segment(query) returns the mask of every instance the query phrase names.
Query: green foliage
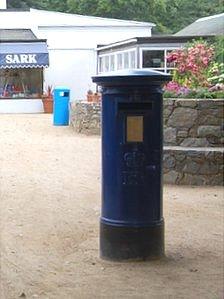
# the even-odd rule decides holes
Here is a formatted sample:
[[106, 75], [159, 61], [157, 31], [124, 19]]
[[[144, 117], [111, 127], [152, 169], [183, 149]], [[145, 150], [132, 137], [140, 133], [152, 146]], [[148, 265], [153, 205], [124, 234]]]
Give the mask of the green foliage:
[[15, 8], [24, 9], [33, 8], [40, 9], [57, 11], [66, 12], [68, 9], [67, 1], [53, 0], [38, 0], [40, 1], [32, 0], [8, 0], [7, 2], [8, 8]]
[[212, 66], [211, 67], [208, 72], [208, 82], [209, 82], [214, 85], [215, 84], [224, 84], [224, 63], [213, 62]]
[[214, 57], [216, 62], [220, 63], [224, 63], [224, 36], [219, 36], [217, 37], [216, 37], [214, 45], [215, 52]]
[[163, 95], [164, 98], [185, 98], [204, 99], [223, 99], [224, 97], [224, 91], [222, 90], [220, 90], [212, 92], [205, 88], [198, 88], [200, 89], [195, 89], [184, 95], [185, 94], [178, 95], [174, 92], [169, 91], [165, 91]]
[[7, 7], [10, 8], [17, 8], [24, 9], [28, 8], [28, 1], [24, 1], [12, 0], [8, 0], [7, 3]]
[[12, 8], [27, 9], [31, 7], [34, 8], [41, 8], [39, 9], [46, 7], [45, 5], [44, 7], [44, 2], [46, 1], [38, 1], [38, 3], [37, 4], [35, 0], [21, 0], [23, 1], [15, 0], [8, 0], [7, 3], [8, 8]]
[[171, 29], [173, 33], [174, 33], [182, 29], [192, 23], [199, 18], [208, 16], [216, 14], [223, 13], [224, 0], [196, 0], [198, 1], [192, 0], [166, 0], [167, 10], [167, 14], [163, 16], [164, 18], [163, 23], [167, 28]]
[[66, 0], [62, 1], [58, 0], [8, 0], [8, 4], [9, 8], [28, 8], [30, 7], [40, 9], [52, 10], [94, 16], [143, 21], [148, 22], [153, 22], [157, 25], [155, 29], [156, 32], [170, 33], [174, 33], [185, 27], [199, 18], [223, 12], [224, 0], [163, 0]]
[[67, 0], [68, 7], [69, 7], [68, 11], [73, 13], [86, 14], [102, 17], [107, 17], [111, 18], [124, 19], [132, 20], [141, 21], [155, 22], [161, 29], [165, 28], [161, 22], [161, 18], [166, 12], [166, 5], [164, 0], [103, 0]]
[[171, 91], [165, 90], [163, 94], [163, 97], [166, 98], [176, 98], [177, 97], [176, 93]]

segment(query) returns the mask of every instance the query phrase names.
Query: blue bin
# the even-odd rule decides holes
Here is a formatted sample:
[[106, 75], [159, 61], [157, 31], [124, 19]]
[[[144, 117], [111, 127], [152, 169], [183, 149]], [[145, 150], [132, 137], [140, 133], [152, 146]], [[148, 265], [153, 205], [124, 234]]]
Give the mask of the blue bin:
[[69, 125], [69, 105], [70, 93], [70, 89], [66, 87], [56, 87], [54, 90], [53, 95], [54, 99], [53, 116], [53, 124], [57, 126], [64, 126]]

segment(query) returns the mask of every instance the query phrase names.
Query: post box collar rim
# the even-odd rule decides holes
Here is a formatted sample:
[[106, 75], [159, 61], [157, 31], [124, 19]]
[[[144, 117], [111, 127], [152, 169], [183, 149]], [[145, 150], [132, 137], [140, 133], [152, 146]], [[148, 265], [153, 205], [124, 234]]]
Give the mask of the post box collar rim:
[[112, 81], [129, 80], [144, 80], [142, 79], [149, 81], [153, 80], [153, 82], [161, 82], [170, 81], [172, 78], [172, 76], [168, 74], [163, 74], [165, 73], [157, 71], [150, 69], [130, 69], [128, 70], [122, 70], [110, 72], [104, 74], [100, 74], [92, 77], [94, 83], [95, 82], [96, 83]]

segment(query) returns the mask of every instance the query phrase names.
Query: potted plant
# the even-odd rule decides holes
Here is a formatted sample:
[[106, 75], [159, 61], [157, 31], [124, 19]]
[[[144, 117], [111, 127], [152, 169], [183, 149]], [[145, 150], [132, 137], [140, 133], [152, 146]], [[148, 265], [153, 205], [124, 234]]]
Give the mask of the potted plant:
[[44, 93], [42, 97], [42, 100], [45, 114], [46, 113], [52, 113], [53, 111], [53, 92], [52, 85], [48, 85], [45, 92]]
[[89, 102], [93, 102], [94, 93], [93, 92], [90, 88], [87, 92], [87, 101]]
[[93, 101], [97, 103], [99, 103], [101, 101], [101, 97], [102, 97], [101, 93], [97, 92], [95, 92], [94, 95], [94, 100]]
[[97, 92], [94, 93], [90, 88], [87, 92], [87, 100], [88, 102], [92, 102], [99, 103], [101, 100], [101, 93]]

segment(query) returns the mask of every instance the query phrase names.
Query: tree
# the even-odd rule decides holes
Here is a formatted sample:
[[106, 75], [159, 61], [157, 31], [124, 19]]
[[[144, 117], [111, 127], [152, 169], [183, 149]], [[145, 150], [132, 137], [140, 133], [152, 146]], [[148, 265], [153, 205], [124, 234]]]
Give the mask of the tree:
[[21, 0], [23, 1], [17, 0], [7, 0], [7, 6], [8, 8], [12, 8], [27, 9], [31, 7], [33, 8], [37, 8], [41, 9], [43, 8], [47, 8], [48, 6], [44, 4], [47, 1], [40, 0], [37, 2], [34, 0]]
[[65, 1], [57, 0], [38, 0], [40, 1], [32, 0], [8, 0], [8, 6], [12, 8], [28, 8], [30, 7], [40, 9], [52, 10], [79, 14], [122, 19], [150, 22], [154, 22], [156, 25], [156, 32], [165, 33], [174, 33], [185, 27], [199, 18], [223, 12], [224, 0], [163, 0], [63, 0]]
[[199, 18], [223, 12], [224, 0], [181, 0], [91, 0], [67, 0], [68, 11], [72, 13], [78, 13], [88, 15], [126, 19], [156, 23], [157, 27], [157, 31], [167, 33], [174, 33], [185, 27]]
[[192, 23], [199, 18], [221, 13], [223, 12], [224, 0], [196, 0], [198, 1], [192, 0], [166, 0], [167, 6], [167, 14], [163, 16], [163, 23], [167, 28], [171, 29], [174, 33], [182, 29], [188, 25]]

